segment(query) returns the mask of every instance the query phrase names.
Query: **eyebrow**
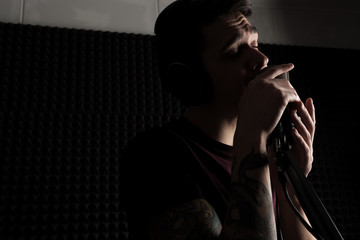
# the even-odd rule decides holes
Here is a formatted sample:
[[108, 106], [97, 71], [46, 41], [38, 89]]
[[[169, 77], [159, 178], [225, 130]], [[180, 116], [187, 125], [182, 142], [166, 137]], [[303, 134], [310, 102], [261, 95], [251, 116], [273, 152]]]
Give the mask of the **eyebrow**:
[[240, 40], [244, 37], [244, 33], [248, 32], [249, 33], [258, 33], [256, 27], [250, 24], [246, 24], [242, 29], [242, 31], [238, 32], [231, 37], [224, 45], [221, 50], [221, 52], [225, 52], [228, 48]]

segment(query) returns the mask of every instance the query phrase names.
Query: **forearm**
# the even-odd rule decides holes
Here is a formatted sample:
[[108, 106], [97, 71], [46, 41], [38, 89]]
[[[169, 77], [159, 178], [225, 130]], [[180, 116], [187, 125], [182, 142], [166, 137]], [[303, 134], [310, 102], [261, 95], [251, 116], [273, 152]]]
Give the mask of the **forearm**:
[[[226, 218], [223, 224], [222, 239], [276, 239], [276, 227], [274, 214], [270, 180], [269, 166], [266, 154], [262, 152], [263, 146], [255, 144], [247, 146], [237, 142], [236, 152], [232, 172], [231, 197]], [[248, 151], [246, 155], [244, 151]]]
[[[279, 219], [282, 233], [285, 240], [289, 239], [294, 240], [309, 240], [316, 239], [305, 227], [301, 222], [296, 214], [286, 199], [283, 191], [277, 193], [279, 199], [277, 199], [279, 206]], [[288, 186], [289, 194], [294, 205], [298, 210], [305, 221], [309, 224], [309, 222], [301, 206], [296, 197]]]

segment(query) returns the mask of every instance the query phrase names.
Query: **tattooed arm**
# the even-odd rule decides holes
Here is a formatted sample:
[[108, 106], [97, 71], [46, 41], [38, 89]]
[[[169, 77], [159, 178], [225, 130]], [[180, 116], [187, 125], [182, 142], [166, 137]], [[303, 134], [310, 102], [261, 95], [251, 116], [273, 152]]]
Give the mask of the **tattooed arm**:
[[261, 147], [257, 149], [254, 146], [249, 154], [239, 160], [239, 155], [241, 157], [245, 148], [237, 149], [237, 153], [233, 164], [231, 190], [231, 198], [226, 218], [223, 225], [223, 229], [221, 239], [276, 239], [276, 228], [271, 189], [269, 166], [267, 156], [264, 152], [260, 151]]
[[150, 234], [153, 239], [160, 239], [164, 240], [179, 239], [207, 240], [218, 239], [221, 231], [221, 223], [213, 207], [204, 199], [196, 199], [176, 207], [166, 212], [150, 224]]
[[251, 151], [240, 163], [238, 168], [233, 168], [233, 175], [236, 175], [231, 185], [231, 197], [226, 218], [222, 226], [220, 220], [212, 206], [205, 199], [198, 199], [185, 203], [166, 212], [149, 224], [150, 233], [153, 239], [195, 239], [193, 240], [208, 239], [272, 239], [276, 239], [275, 225], [268, 167], [266, 155]]

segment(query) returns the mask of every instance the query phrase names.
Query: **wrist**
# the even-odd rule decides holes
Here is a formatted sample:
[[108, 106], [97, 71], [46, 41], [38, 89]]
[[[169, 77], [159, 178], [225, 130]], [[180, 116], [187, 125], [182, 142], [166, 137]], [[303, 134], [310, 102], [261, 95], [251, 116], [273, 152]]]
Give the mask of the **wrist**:
[[234, 140], [234, 146], [235, 152], [237, 152], [241, 149], [245, 150], [247, 154], [250, 150], [256, 153], [260, 153], [265, 154], [267, 153], [267, 135], [260, 131], [253, 131], [249, 129], [237, 129], [235, 133]]

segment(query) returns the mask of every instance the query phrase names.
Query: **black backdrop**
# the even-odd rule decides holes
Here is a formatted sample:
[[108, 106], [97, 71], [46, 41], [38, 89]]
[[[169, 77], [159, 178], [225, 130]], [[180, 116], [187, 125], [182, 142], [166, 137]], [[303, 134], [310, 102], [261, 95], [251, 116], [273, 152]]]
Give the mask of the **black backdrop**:
[[[0, 239], [127, 239], [126, 212], [122, 202], [122, 187], [129, 182], [121, 179], [122, 152], [127, 142], [138, 133], [156, 125], [160, 125], [179, 115], [184, 109], [174, 97], [163, 92], [158, 75], [152, 35], [147, 35], [103, 32], [0, 23]], [[315, 141], [315, 160], [312, 172], [309, 177], [314, 187], [345, 239], [360, 239], [359, 174], [357, 169], [359, 140], [359, 94], [359, 51], [352, 50], [260, 44], [261, 50], [268, 55], [272, 64], [290, 62], [295, 63], [295, 68], [290, 74], [292, 82], [302, 98], [313, 97], [317, 116], [317, 131]]]

